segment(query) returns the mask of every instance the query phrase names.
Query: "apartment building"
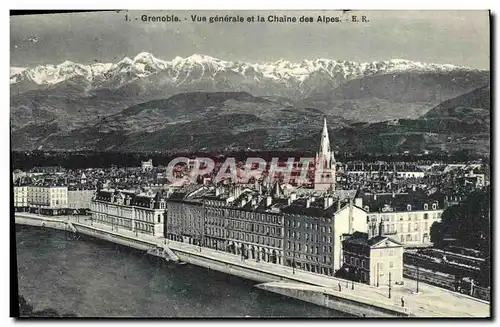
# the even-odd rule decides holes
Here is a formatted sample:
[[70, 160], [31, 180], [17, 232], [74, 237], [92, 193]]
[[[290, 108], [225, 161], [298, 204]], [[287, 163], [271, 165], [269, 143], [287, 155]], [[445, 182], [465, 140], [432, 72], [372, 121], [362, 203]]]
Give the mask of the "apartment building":
[[117, 229], [124, 229], [140, 233], [148, 234], [161, 237], [164, 235], [164, 222], [166, 210], [166, 200], [161, 192], [154, 194], [138, 193], [133, 191], [119, 190], [98, 190], [95, 196], [91, 203], [91, 208], [92, 222], [105, 224]]
[[387, 193], [373, 194], [367, 193], [357, 198], [358, 204], [364, 208], [368, 213], [368, 230], [369, 238], [378, 235], [386, 236], [402, 244], [406, 247], [423, 247], [432, 245], [430, 238], [430, 230], [433, 223], [441, 221], [441, 216], [444, 210], [444, 198], [432, 195], [428, 196], [422, 193], [414, 192], [410, 193]]

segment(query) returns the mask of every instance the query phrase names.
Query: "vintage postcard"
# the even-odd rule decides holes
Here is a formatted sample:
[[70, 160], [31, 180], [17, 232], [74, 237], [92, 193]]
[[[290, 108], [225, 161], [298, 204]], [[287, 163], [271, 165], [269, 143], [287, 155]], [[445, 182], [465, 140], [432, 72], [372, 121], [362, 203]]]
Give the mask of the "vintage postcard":
[[10, 12], [11, 237], [12, 317], [317, 318], [491, 318], [491, 185], [490, 12], [486, 10], [452, 11], [370, 11], [348, 10], [296, 11], [159, 11], [117, 10], [60, 13]]

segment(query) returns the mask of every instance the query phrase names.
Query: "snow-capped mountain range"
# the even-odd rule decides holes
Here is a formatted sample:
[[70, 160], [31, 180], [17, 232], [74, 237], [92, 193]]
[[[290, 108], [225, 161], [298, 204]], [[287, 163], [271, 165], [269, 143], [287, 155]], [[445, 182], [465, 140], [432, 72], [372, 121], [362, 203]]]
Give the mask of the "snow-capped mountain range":
[[157, 87], [206, 91], [233, 90], [253, 92], [258, 95], [275, 95], [284, 90], [286, 96], [303, 97], [323, 86], [335, 87], [347, 81], [365, 76], [401, 72], [431, 72], [442, 73], [456, 71], [471, 71], [475, 69], [445, 64], [431, 64], [398, 59], [365, 63], [325, 59], [307, 60], [297, 63], [284, 60], [267, 63], [252, 63], [227, 61], [200, 54], [195, 54], [185, 58], [177, 57], [170, 61], [161, 60], [146, 52], [142, 52], [132, 59], [127, 57], [117, 63], [97, 63], [88, 65], [66, 61], [57, 65], [44, 65], [26, 69], [11, 66], [10, 86], [22, 85], [20, 92], [30, 89], [42, 88], [77, 78], [87, 81], [90, 89], [105, 88], [116, 89], [133, 83], [141, 89]]

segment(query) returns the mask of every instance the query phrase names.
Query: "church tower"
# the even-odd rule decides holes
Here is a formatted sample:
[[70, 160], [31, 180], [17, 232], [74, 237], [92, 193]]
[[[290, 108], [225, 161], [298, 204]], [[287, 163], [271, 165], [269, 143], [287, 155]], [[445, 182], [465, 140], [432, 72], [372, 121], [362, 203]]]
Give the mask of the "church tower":
[[331, 191], [335, 190], [336, 168], [335, 160], [333, 152], [331, 152], [330, 144], [327, 126], [326, 117], [325, 118], [321, 137], [319, 150], [316, 155], [315, 168], [314, 190], [320, 192], [325, 192], [331, 190]]

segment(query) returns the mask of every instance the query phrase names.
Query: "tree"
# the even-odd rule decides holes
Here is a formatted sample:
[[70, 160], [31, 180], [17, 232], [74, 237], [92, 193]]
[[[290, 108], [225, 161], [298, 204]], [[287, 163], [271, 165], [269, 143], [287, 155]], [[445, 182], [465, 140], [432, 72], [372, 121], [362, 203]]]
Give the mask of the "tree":
[[437, 246], [443, 245], [442, 241], [446, 235], [456, 239], [457, 245], [482, 251], [485, 256], [488, 256], [490, 251], [490, 189], [488, 189], [473, 192], [468, 197], [458, 204], [450, 207], [445, 210], [442, 215], [442, 223], [434, 223], [431, 227], [431, 239]]
[[430, 235], [431, 241], [436, 247], [441, 248], [444, 244], [443, 245], [444, 233], [444, 228], [443, 223], [439, 222], [434, 222], [431, 226], [430, 231]]

